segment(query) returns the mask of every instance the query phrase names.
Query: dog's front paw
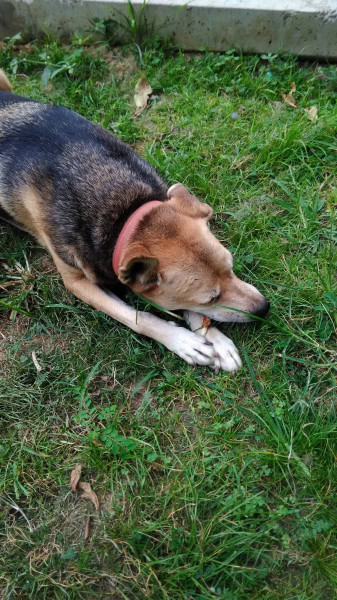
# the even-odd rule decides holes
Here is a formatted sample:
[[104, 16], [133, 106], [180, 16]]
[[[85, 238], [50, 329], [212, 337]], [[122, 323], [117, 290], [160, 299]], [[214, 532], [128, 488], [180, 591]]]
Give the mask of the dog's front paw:
[[182, 358], [188, 363], [194, 365], [212, 365], [215, 359], [215, 355], [213, 345], [211, 341], [206, 339], [205, 337], [181, 327], [176, 327], [173, 332], [171, 339], [167, 341], [167, 347], [172, 351]]
[[238, 351], [233, 342], [227, 337], [214, 327], [210, 327], [206, 334], [206, 339], [213, 344], [214, 352], [214, 358], [212, 366], [217, 373], [220, 369], [227, 372], [236, 372], [241, 368], [242, 364]]

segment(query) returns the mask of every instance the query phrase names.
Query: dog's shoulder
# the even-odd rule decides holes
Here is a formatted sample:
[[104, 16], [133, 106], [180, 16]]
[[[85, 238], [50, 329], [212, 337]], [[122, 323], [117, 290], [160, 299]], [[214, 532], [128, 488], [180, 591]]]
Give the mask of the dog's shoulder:
[[38, 198], [38, 212], [43, 215], [49, 237], [55, 249], [65, 262], [74, 263], [71, 257], [76, 255], [76, 262], [95, 271], [99, 280], [106, 284], [114, 278], [111, 261], [112, 252], [119, 233], [129, 215], [142, 204], [153, 199], [162, 200], [166, 198], [167, 186], [152, 166], [142, 159], [126, 144], [98, 125], [65, 107], [43, 104], [2, 92], [0, 99], [0, 197], [4, 199], [3, 208], [19, 223], [23, 213], [19, 206], [22, 198]]

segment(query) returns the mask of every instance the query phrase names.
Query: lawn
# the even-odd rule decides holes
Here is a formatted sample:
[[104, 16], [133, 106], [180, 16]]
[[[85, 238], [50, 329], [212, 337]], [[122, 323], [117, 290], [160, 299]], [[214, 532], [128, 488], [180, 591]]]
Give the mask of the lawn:
[[[86, 43], [80, 35], [67, 48], [52, 40], [17, 47], [11, 39], [0, 46], [0, 66], [9, 74], [16, 93], [69, 107], [125, 140], [153, 165], [170, 184], [180, 181], [215, 209], [211, 228], [234, 255], [236, 275], [256, 286], [271, 302], [271, 312], [263, 322], [222, 327], [240, 349], [244, 365], [237, 376], [189, 366], [154, 342], [138, 335], [73, 298], [64, 288], [48, 254], [33, 239], [5, 224], [0, 224], [0, 362], [0, 598], [151, 600], [331, 600], [336, 597], [337, 571], [336, 459], [337, 455], [336, 385], [337, 267], [337, 184], [336, 179], [337, 67], [300, 63], [290, 55], [244, 56], [233, 52], [186, 54], [154, 38], [137, 50]], [[134, 89], [142, 69], [155, 92], [146, 109], [135, 117]], [[82, 478], [98, 496], [99, 508], [70, 487], [70, 474], [77, 464], [82, 466]], [[143, 309], [151, 308], [130, 293], [129, 301]]]

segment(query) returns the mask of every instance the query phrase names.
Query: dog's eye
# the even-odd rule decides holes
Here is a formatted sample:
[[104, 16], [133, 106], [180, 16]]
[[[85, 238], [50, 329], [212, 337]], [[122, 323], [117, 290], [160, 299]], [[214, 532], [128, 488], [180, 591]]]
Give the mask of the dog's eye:
[[221, 292], [217, 293], [214, 291], [212, 295], [208, 301], [201, 303], [205, 305], [207, 305], [206, 306], [215, 302], [220, 298], [221, 294]]
[[212, 296], [208, 302], [205, 304], [213, 303], [217, 301], [217, 299], [218, 301], [221, 295], [221, 292], [218, 293], [214, 292]]

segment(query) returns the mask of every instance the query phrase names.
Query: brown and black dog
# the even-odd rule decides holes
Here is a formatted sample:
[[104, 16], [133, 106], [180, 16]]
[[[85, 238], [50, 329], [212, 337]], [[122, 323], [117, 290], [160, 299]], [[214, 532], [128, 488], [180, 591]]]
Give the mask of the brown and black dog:
[[[240, 280], [234, 275], [232, 255], [210, 232], [208, 222], [212, 215], [211, 207], [201, 202], [180, 183], [168, 187], [153, 168], [122, 142], [99, 126], [91, 123], [76, 113], [63, 107], [46, 105], [11, 93], [11, 86], [5, 74], [0, 70], [0, 119], [0, 217], [35, 236], [50, 252], [67, 289], [83, 301], [128, 326], [136, 332], [155, 339], [189, 363], [212, 366], [215, 370], [236, 371], [241, 365], [239, 354], [232, 341], [215, 328], [202, 329], [204, 316], [223, 322], [250, 321], [248, 313], [264, 317], [270, 304], [255, 287]], [[148, 313], [137, 312], [117, 296], [125, 285], [165, 309], [182, 309], [191, 331]]]

